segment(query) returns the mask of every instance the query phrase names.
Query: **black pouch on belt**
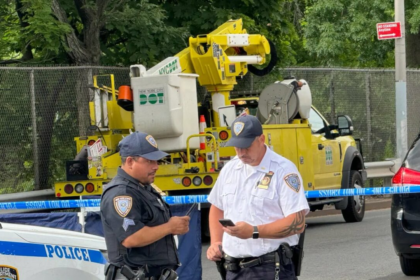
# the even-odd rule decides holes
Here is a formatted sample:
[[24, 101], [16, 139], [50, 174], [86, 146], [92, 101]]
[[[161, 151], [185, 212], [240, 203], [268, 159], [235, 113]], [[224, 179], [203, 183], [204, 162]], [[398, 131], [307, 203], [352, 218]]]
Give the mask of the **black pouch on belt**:
[[174, 270], [170, 269], [164, 269], [162, 272], [160, 277], [159, 280], [176, 280], [178, 279], [178, 275], [177, 274]]
[[113, 280], [115, 278], [116, 272], [118, 267], [112, 264], [107, 264], [105, 267], [105, 280]]

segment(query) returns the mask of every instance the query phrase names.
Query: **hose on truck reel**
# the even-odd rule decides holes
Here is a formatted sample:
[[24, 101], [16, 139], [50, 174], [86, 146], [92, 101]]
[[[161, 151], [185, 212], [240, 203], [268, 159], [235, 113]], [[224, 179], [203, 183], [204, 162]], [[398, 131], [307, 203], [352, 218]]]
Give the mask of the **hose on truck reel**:
[[257, 76], [264, 76], [271, 72], [275, 66], [277, 62], [278, 58], [275, 46], [271, 40], [268, 40], [270, 47], [271, 58], [269, 64], [265, 67], [262, 69], [260, 69], [256, 67], [253, 65], [248, 65], [248, 70], [253, 74]]

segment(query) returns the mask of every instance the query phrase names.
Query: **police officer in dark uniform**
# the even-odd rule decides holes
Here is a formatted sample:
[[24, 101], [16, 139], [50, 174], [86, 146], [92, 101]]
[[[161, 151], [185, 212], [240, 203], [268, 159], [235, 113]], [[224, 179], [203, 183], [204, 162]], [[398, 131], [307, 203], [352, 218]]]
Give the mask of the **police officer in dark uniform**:
[[110, 264], [105, 271], [107, 280], [133, 279], [148, 279], [152, 280], [169, 279], [175, 275], [175, 270], [180, 264], [176, 246], [174, 236], [187, 233], [189, 229], [189, 217], [171, 217], [169, 206], [161, 199], [161, 195], [152, 186], [158, 166], [158, 161], [169, 154], [159, 150], [155, 139], [150, 135], [140, 132], [136, 132], [124, 138], [119, 144], [122, 165], [118, 170], [117, 176], [104, 187], [100, 208]]

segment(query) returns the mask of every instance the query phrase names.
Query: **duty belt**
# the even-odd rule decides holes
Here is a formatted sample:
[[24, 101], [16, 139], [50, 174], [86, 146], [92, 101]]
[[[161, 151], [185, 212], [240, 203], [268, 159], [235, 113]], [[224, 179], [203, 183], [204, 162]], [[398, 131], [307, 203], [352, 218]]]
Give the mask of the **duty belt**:
[[232, 271], [236, 271], [240, 268], [248, 268], [260, 265], [266, 263], [274, 263], [276, 259], [276, 252], [272, 252], [266, 254], [259, 257], [237, 258], [232, 257], [226, 254], [225, 253], [224, 259], [225, 257], [225, 262], [224, 267], [225, 265], [226, 270]]

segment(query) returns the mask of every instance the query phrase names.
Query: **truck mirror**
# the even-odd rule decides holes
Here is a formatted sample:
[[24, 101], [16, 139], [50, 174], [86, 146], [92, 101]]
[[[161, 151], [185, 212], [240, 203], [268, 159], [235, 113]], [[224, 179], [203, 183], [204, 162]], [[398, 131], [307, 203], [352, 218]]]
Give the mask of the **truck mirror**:
[[337, 117], [338, 130], [340, 135], [341, 136], [352, 135], [353, 131], [353, 123], [350, 117], [346, 115], [341, 115]]

